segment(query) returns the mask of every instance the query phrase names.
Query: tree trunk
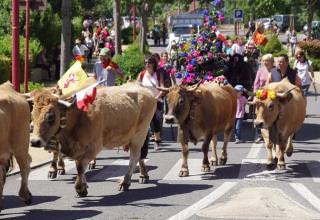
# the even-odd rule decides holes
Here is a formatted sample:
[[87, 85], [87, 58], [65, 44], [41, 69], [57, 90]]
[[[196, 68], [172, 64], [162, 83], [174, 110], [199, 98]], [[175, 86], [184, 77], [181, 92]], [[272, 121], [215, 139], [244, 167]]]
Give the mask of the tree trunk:
[[147, 2], [143, 2], [142, 1], [140, 10], [141, 18], [141, 33], [140, 46], [140, 50], [143, 54], [145, 52], [146, 48], [147, 40], [148, 22], [148, 18], [150, 7]]
[[61, 41], [61, 46], [60, 75], [61, 76], [67, 71], [71, 58], [71, 20], [72, 8], [71, 10], [72, 1], [70, 0], [62, 0], [61, 13], [62, 20]]
[[311, 0], [307, 0], [307, 15], [308, 13], [307, 22], [308, 31], [307, 34], [307, 38], [309, 39], [311, 38], [312, 30], [312, 26], [313, 12], [314, 10], [312, 9], [313, 1]]
[[120, 18], [120, 0], [113, 0], [113, 16], [114, 20], [115, 38], [115, 54], [120, 54], [122, 53], [121, 46], [121, 35]]

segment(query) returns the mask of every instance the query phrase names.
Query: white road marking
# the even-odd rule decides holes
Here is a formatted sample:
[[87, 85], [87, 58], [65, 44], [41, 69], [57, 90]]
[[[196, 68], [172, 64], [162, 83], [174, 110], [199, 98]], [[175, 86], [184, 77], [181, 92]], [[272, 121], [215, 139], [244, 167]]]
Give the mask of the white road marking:
[[176, 181], [179, 180], [184, 180], [186, 181], [195, 180], [212, 179], [214, 176], [214, 170], [209, 171], [211, 172], [206, 173], [201, 171], [202, 161], [202, 159], [188, 159], [189, 176], [185, 177], [179, 177], [178, 175], [181, 168], [182, 160], [183, 159], [179, 159], [178, 161], [171, 169], [163, 179], [164, 180]]
[[320, 161], [312, 161], [309, 163], [307, 163], [307, 165], [311, 175], [314, 182], [320, 182]]
[[[90, 177], [90, 181], [111, 180], [118, 180], [122, 179], [126, 172], [127, 172], [129, 163], [129, 159], [117, 159], [110, 165], [106, 165], [108, 166], [104, 169], [103, 169], [98, 173], [91, 178]], [[137, 163], [137, 166], [135, 170], [136, 171], [139, 169], [139, 165]], [[144, 159], [145, 163], [146, 163], [150, 160], [148, 159]]]
[[301, 183], [290, 183], [291, 187], [292, 187], [304, 198], [314, 207], [319, 211], [320, 211], [320, 199], [316, 196], [305, 186]]
[[259, 154], [261, 149], [263, 148], [264, 144], [265, 143], [258, 143], [260, 144], [253, 143], [249, 152], [246, 158], [257, 158]]
[[[44, 166], [31, 171], [29, 175], [29, 180], [56, 180], [54, 179], [49, 179], [48, 176], [48, 172], [51, 164]], [[73, 169], [75, 169], [75, 164], [74, 160], [69, 159], [65, 158], [64, 160], [65, 166], [65, 173], [67, 174]], [[58, 173], [57, 177], [59, 175]], [[20, 178], [19, 179], [20, 181]]]
[[203, 209], [218, 199], [233, 188], [235, 186], [239, 183], [236, 182], [225, 182], [215, 190], [205, 197], [194, 204], [185, 209], [173, 216], [168, 219], [169, 220], [182, 220], [190, 218], [191, 216], [195, 214], [202, 209]]

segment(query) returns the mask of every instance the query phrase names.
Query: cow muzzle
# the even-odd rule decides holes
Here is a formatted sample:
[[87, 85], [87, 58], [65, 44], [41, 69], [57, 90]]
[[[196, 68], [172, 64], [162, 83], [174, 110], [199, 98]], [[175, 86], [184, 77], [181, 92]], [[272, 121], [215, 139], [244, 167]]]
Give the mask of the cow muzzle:
[[30, 141], [32, 147], [38, 147], [38, 148], [42, 147], [46, 145], [43, 139], [42, 138], [32, 137]]
[[172, 124], [176, 122], [176, 118], [172, 115], [165, 115], [165, 122], [169, 124]]
[[264, 123], [262, 122], [264, 121], [255, 120], [254, 123], [255, 127], [260, 129], [263, 128]]

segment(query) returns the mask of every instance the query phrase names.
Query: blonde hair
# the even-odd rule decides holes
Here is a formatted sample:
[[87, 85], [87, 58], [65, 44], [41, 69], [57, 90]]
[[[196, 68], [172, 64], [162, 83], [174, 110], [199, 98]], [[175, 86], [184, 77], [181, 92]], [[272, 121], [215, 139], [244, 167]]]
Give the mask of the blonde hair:
[[272, 61], [273, 62], [274, 62], [274, 58], [273, 58], [272, 54], [266, 54], [262, 56], [261, 61], [268, 60]]

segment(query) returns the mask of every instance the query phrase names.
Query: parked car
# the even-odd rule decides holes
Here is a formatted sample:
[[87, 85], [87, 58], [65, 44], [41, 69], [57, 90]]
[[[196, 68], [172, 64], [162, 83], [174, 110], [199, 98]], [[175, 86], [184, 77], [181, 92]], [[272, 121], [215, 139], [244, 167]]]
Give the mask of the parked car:
[[[320, 27], [320, 21], [312, 21], [312, 26], [311, 24], [312, 29], [317, 28], [315, 27]], [[303, 32], [306, 34], [308, 31], [308, 26], [306, 23], [303, 28]]]
[[272, 27], [272, 19], [270, 18], [260, 18], [256, 20], [256, 23], [259, 22], [264, 24], [264, 29], [266, 30], [270, 30]]

